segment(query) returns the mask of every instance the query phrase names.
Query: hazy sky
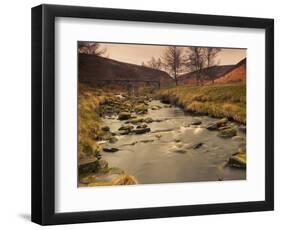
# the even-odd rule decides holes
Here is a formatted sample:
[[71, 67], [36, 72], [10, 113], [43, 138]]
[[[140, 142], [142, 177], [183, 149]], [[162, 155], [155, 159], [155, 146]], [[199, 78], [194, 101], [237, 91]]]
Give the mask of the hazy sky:
[[[165, 50], [166, 46], [149, 45], [121, 44], [105, 43], [101, 43], [101, 46], [107, 49], [108, 58], [123, 62], [125, 62], [140, 65], [144, 62], [146, 62], [150, 60], [153, 55], [156, 58], [163, 56], [163, 51]], [[246, 57], [246, 49], [236, 49], [224, 48], [218, 54], [216, 58], [220, 66], [221, 65], [236, 64], [241, 60]]]

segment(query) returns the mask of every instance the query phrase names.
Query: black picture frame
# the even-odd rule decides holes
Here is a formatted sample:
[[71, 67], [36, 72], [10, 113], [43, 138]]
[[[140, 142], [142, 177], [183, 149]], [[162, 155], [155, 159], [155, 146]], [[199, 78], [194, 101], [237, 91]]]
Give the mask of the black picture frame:
[[[32, 221], [42, 225], [65, 224], [91, 222], [170, 217], [245, 212], [274, 210], [274, 205], [274, 20], [270, 19], [239, 17], [178, 13], [102, 8], [53, 5], [41, 5], [32, 8]], [[265, 177], [265, 201], [194, 205], [150, 208], [127, 209], [100, 211], [95, 211], [64, 213], [55, 213], [55, 62], [55, 48], [54, 44], [55, 30], [55, 17], [63, 17], [97, 19], [162, 23], [185, 24], [219, 26], [265, 29], [265, 64], [266, 120]]]

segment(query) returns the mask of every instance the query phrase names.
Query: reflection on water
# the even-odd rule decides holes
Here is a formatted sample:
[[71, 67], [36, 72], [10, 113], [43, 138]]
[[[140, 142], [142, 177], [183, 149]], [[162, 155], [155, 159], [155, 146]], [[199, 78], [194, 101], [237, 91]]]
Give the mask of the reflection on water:
[[[231, 155], [237, 151], [241, 142], [230, 139], [224, 139], [217, 136], [217, 131], [209, 131], [203, 126], [217, 119], [212, 118], [205, 116], [196, 117], [184, 114], [181, 109], [176, 107], [166, 108], [162, 108], [158, 110], [150, 110], [145, 117], [150, 117], [154, 119], [164, 119], [160, 122], [155, 122], [148, 124], [152, 132], [141, 135], [130, 135], [118, 136], [119, 141], [110, 145], [121, 149], [115, 153], [110, 153], [102, 152], [103, 158], [108, 161], [109, 165], [119, 167], [137, 178], [139, 183], [147, 184], [148, 183], [164, 183], [179, 182], [202, 181], [233, 180], [246, 179], [246, 170], [236, 169], [224, 167], [225, 162]], [[104, 123], [109, 126], [112, 131], [117, 131], [123, 122], [115, 119], [104, 119]], [[202, 121], [202, 124], [198, 126], [187, 126], [191, 123], [198, 120]], [[159, 105], [163, 106], [162, 102], [152, 100], [151, 105]], [[191, 148], [198, 143], [204, 144], [197, 148]], [[238, 132], [238, 135], [246, 138], [244, 133]]]

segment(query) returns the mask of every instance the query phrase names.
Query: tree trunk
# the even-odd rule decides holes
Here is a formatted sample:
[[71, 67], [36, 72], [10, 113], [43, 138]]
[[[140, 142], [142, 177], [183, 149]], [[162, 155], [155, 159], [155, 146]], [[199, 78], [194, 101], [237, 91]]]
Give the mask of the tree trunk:
[[178, 86], [178, 82], [176, 70], [174, 68], [174, 78], [176, 86]]

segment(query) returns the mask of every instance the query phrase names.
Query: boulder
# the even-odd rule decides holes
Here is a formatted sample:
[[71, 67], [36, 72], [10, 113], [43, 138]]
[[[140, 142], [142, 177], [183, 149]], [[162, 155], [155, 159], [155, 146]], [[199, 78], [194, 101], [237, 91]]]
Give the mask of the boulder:
[[191, 125], [201, 125], [203, 123], [200, 121], [195, 121], [191, 123], [189, 124]]
[[110, 143], [115, 143], [119, 140], [117, 138], [113, 136], [113, 138], [112, 136], [109, 140]]
[[218, 125], [216, 123], [212, 123], [208, 125], [207, 126], [206, 128], [211, 131], [216, 130], [218, 129]]
[[120, 132], [119, 130], [117, 134], [120, 135], [125, 135], [130, 134], [130, 130], [120, 130]]
[[105, 132], [110, 131], [110, 128], [108, 126], [105, 126], [101, 127], [102, 132], [103, 131], [107, 131]]
[[148, 106], [144, 104], [140, 104], [136, 106], [135, 109], [134, 109], [137, 114], [146, 114], [148, 111]]
[[226, 129], [219, 131], [218, 136], [222, 138], [230, 138], [237, 135], [237, 133], [236, 129], [232, 128], [227, 128], [229, 129]]
[[156, 106], [153, 106], [149, 108], [152, 110], [156, 110], [160, 109]]
[[119, 149], [118, 148], [110, 147], [103, 147], [103, 151], [108, 152], [109, 152], [113, 153], [119, 151]]
[[170, 104], [170, 99], [168, 97], [162, 96], [161, 101], [162, 103], [166, 104]]
[[141, 140], [140, 143], [150, 143], [155, 141], [152, 139], [150, 140]]
[[143, 128], [147, 128], [148, 127], [147, 124], [140, 124], [142, 125], [138, 125], [136, 128], [138, 129]]
[[152, 123], [153, 121], [153, 119], [149, 117], [145, 117], [147, 118], [144, 118], [143, 122], [148, 123]]
[[132, 130], [131, 132], [137, 134], [143, 134], [151, 131], [150, 128], [146, 127], [148, 128], [141, 128]]
[[216, 121], [217, 126], [220, 127], [225, 126], [227, 124], [228, 120], [228, 118], [223, 118], [218, 121]]
[[111, 138], [112, 134], [111, 132], [100, 130], [98, 130], [95, 135], [94, 138], [95, 140], [100, 141], [105, 140], [109, 140]]
[[233, 128], [233, 126], [223, 126], [218, 128], [219, 131], [231, 128]]
[[121, 112], [120, 114], [119, 112], [118, 119], [121, 120], [127, 120], [131, 118], [131, 114], [127, 112]]
[[78, 164], [79, 174], [84, 173], [94, 172], [98, 169], [99, 165], [99, 162], [98, 158], [94, 157], [89, 157], [91, 158], [84, 158], [79, 160]]
[[174, 152], [177, 153], [183, 154], [187, 153], [187, 150], [178, 148], [179, 149], [175, 149]]
[[136, 124], [141, 123], [145, 120], [142, 118], [133, 118], [135, 119], [131, 119], [125, 122], [127, 123]]
[[214, 130], [218, 130], [218, 129], [223, 127], [227, 124], [228, 120], [227, 118], [223, 118], [219, 120], [210, 124], [206, 127], [207, 129], [212, 131]]
[[125, 124], [121, 126], [118, 130], [126, 130], [130, 131], [135, 127], [129, 124]]
[[204, 144], [200, 142], [198, 143], [197, 143], [191, 146], [192, 149], [198, 149], [199, 148]]
[[236, 152], [238, 153], [234, 153], [229, 159], [227, 165], [231, 167], [237, 168], [241, 168], [245, 169], [246, 167], [246, 153], [244, 152]]
[[155, 106], [151, 106], [150, 109], [153, 110], [157, 110], [163, 108], [159, 105], [153, 105]]

